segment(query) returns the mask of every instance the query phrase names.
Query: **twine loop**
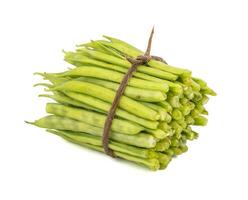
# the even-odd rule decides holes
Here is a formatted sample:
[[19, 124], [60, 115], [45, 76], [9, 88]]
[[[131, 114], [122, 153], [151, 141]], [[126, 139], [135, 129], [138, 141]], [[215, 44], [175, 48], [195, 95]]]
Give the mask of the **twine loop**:
[[135, 58], [128, 57], [126, 58], [132, 65], [124, 76], [120, 84], [115, 96], [114, 100], [108, 113], [105, 122], [103, 131], [102, 142], [104, 150], [104, 152], [108, 155], [112, 157], [116, 157], [113, 151], [108, 147], [109, 141], [110, 131], [112, 123], [113, 120], [118, 106], [121, 98], [124, 92], [129, 80], [137, 69], [137, 67], [141, 65], [145, 65], [147, 63], [152, 59], [158, 60], [166, 63], [162, 58], [155, 56], [150, 56], [153, 35], [154, 33], [154, 28], [153, 26], [148, 42], [147, 49], [144, 55], [140, 55]]

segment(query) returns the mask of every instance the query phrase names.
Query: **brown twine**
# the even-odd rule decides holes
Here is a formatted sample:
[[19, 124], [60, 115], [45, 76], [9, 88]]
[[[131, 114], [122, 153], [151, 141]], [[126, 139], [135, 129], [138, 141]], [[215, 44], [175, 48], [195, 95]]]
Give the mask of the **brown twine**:
[[166, 63], [162, 58], [155, 56], [150, 56], [153, 35], [154, 33], [154, 27], [153, 27], [149, 38], [147, 48], [145, 53], [146, 54], [137, 56], [137, 58], [132, 58], [128, 57], [126, 58], [132, 65], [124, 76], [120, 84], [115, 96], [114, 100], [108, 113], [107, 117], [105, 121], [102, 139], [103, 149], [104, 147], [104, 152], [108, 155], [112, 157], [116, 157], [115, 156], [112, 150], [108, 147], [109, 141], [110, 129], [118, 106], [121, 98], [124, 92], [129, 80], [137, 69], [138, 65], [143, 65], [150, 61], [152, 59], [158, 60], [163, 62]]

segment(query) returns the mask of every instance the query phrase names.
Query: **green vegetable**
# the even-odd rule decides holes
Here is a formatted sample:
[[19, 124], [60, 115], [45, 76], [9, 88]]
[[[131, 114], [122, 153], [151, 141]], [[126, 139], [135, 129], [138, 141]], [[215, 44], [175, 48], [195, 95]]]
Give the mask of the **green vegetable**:
[[[53, 90], [64, 91], [69, 91], [83, 93], [88, 95], [93, 96], [108, 102], [112, 103], [115, 96], [115, 92], [106, 88], [93, 84], [85, 82], [74, 80], [70, 81], [68, 81], [62, 84], [58, 85], [49, 90], [55, 91]], [[123, 95], [119, 105], [120, 107], [121, 108], [140, 117], [151, 120], [155, 120], [159, 119], [159, 114], [153, 110]]]
[[96, 111], [100, 113], [105, 113], [101, 110], [96, 108], [83, 103], [79, 101], [73, 99], [67, 96], [60, 92], [54, 92], [54, 94], [52, 95], [46, 94], [42, 94], [38, 96], [41, 97], [45, 97], [50, 98], [58, 102], [59, 103], [66, 105], [69, 105], [81, 108], [84, 108], [90, 110]]
[[180, 110], [175, 108], [172, 113], [172, 117], [174, 120], [178, 120], [182, 119], [183, 116]]
[[[114, 38], [106, 36], [104, 36], [112, 42], [112, 48], [114, 48], [121, 52], [122, 54], [133, 57], [137, 57], [139, 55], [144, 54], [144, 53], [131, 45], [121, 40]], [[190, 76], [191, 74], [192, 73], [188, 70], [174, 67], [155, 60], [151, 60], [148, 64], [150, 66], [154, 68], [158, 69], [175, 74], [185, 76]], [[118, 48], [118, 46], [120, 46], [123, 48]], [[133, 54], [129, 53], [132, 52], [133, 52]]]
[[[157, 158], [159, 157], [155, 151], [148, 149], [141, 148], [124, 144], [112, 141], [110, 141], [109, 146], [112, 150], [118, 151], [122, 153], [124, 153], [135, 156], [143, 158]], [[78, 142], [81, 142], [97, 146], [102, 146], [102, 144], [101, 137], [97, 136], [90, 135], [85, 133], [81, 133], [69, 131], [63, 131], [48, 129], [49, 132], [53, 133], [62, 137], [67, 137]]]
[[[137, 157], [131, 155], [125, 154], [127, 153], [122, 153], [118, 151], [114, 151], [114, 153], [116, 156], [124, 159], [130, 161], [143, 165], [154, 171], [159, 169], [160, 167], [159, 160], [155, 158], [148, 158], [148, 159]], [[62, 137], [66, 140], [73, 143], [92, 149], [96, 150], [97, 151], [103, 152], [103, 148], [99, 146], [97, 146], [90, 144], [82, 142], [75, 140], [70, 137], [59, 135]], [[49, 131], [49, 132], [54, 133], [54, 132], [50, 130]], [[55, 134], [60, 135], [56, 133], [55, 133]]]
[[[128, 68], [122, 67], [115, 64], [111, 64], [107, 62], [96, 60], [93, 58], [91, 58], [81, 54], [81, 53], [66, 52], [65, 55], [65, 60], [70, 63], [78, 67], [92, 66], [99, 67], [112, 70], [119, 72], [120, 72], [124, 75], [128, 70]], [[176, 92], [182, 93], [182, 88], [170, 81], [169, 81], [140, 72], [139, 71], [139, 67], [137, 72], [133, 74], [133, 76], [141, 79], [150, 81], [154, 82], [165, 83], [169, 85], [171, 90], [175, 91]], [[161, 71], [158, 71], [158, 74], [161, 74]]]
[[[42, 118], [33, 122], [28, 122], [26, 123], [32, 124], [39, 127], [48, 129], [67, 130], [77, 132], [82, 132], [98, 136], [102, 136], [102, 132], [103, 132], [102, 128], [97, 127], [81, 122], [71, 119], [63, 117], [55, 116], [56, 115], [51, 115]], [[110, 138], [114, 140], [139, 147], [150, 148], [154, 147], [156, 144], [156, 139], [151, 135], [145, 133], [141, 133], [134, 135], [129, 135], [113, 132], [111, 132]]]
[[180, 97], [178, 96], [174, 96], [170, 94], [169, 93], [167, 100], [169, 104], [170, 102], [170, 105], [174, 108], [179, 108], [181, 106], [180, 101]]
[[[104, 127], [105, 119], [106, 119], [106, 115], [100, 114], [95, 112], [89, 111], [82, 109], [75, 108], [59, 104], [51, 103], [47, 103], [46, 108], [46, 112], [52, 114], [73, 119], [84, 122], [88, 124], [102, 128]], [[125, 120], [121, 119], [114, 119], [111, 128], [112, 131], [117, 131], [124, 134], [136, 134], [144, 130], [145, 130], [145, 128], [141, 126], [130, 121]]]
[[[98, 78], [115, 82], [120, 83], [123, 77], [123, 74], [121, 73], [106, 69], [90, 66], [89, 67], [85, 66], [86, 67], [78, 67], [70, 70], [59, 75], [57, 76], [62, 77], [67, 77], [65, 76], [74, 77], [78, 77], [82, 76]], [[161, 83], [148, 81], [136, 78], [132, 78], [128, 83], [128, 85], [139, 88], [147, 89], [152, 90], [156, 90], [164, 92], [168, 92], [169, 88], [169, 86], [165, 83]]]
[[[93, 107], [107, 112], [110, 109], [111, 105], [111, 104], [96, 98], [84, 94], [72, 92], [65, 92], [65, 94], [72, 98], [80, 102], [82, 102]], [[158, 125], [158, 122], [154, 121], [147, 120], [132, 114], [122, 109], [119, 109], [118, 107], [116, 114], [116, 115], [125, 119], [131, 120], [147, 128], [154, 129], [156, 129]]]
[[[215, 96], [216, 94], [203, 79], [193, 77], [190, 70], [176, 67], [167, 64], [152, 57], [147, 63], [139, 66], [128, 81], [117, 108], [110, 127], [108, 147], [112, 150], [115, 156], [146, 167], [152, 170], [165, 169], [172, 159], [188, 150], [188, 141], [197, 139], [199, 134], [193, 130], [192, 126], [206, 126], [208, 112], [204, 106], [209, 100], [209, 95]], [[71, 65], [66, 71], [55, 73], [35, 73], [45, 80], [34, 85], [45, 87], [45, 93], [38, 96], [49, 98], [57, 103], [46, 103], [46, 111], [49, 115], [29, 123], [42, 128], [46, 128], [48, 132], [58, 135], [68, 141], [97, 151], [104, 152], [103, 133], [106, 119], [124, 76], [132, 65], [130, 61], [145, 53], [141, 50], [121, 40], [104, 35], [105, 40], [94, 40], [77, 46], [76, 51], [64, 52], [64, 60]]]
[[[159, 102], [163, 101], [167, 98], [166, 94], [160, 91], [150, 90], [142, 89], [129, 86], [128, 85], [124, 93], [125, 96], [135, 99], [139, 101], [152, 102]], [[81, 77], [77, 79], [77, 80], [91, 83], [99, 85], [115, 91], [117, 91], [119, 84], [112, 82], [94, 78], [82, 77]]]
[[[93, 58], [99, 60], [119, 66], [127, 68], [129, 68], [131, 67], [131, 63], [125, 59], [122, 59], [96, 50], [92, 50], [83, 48], [79, 50], [79, 53], [84, 55], [88, 55], [88, 56]], [[163, 78], [167, 80], [173, 80], [173, 81], [177, 80], [177, 76], [173, 74], [169, 73], [162, 69], [164, 68], [149, 68], [145, 66], [141, 66], [141, 69], [140, 66], [137, 70], [144, 73], [155, 76], [156, 77]]]
[[206, 117], [202, 116], [199, 115], [199, 116], [194, 117], [194, 125], [205, 126], [206, 125], [208, 121]]
[[158, 120], [162, 121], [166, 121], [168, 123], [170, 122], [172, 118], [171, 117], [167, 112], [167, 110], [160, 106], [155, 104], [144, 102], [143, 103], [143, 104], [158, 112], [160, 116], [160, 119]]

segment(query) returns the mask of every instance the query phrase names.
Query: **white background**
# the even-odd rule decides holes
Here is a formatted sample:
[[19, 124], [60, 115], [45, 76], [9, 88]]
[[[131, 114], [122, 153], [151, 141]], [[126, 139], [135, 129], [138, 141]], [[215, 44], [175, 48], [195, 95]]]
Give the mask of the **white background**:
[[[0, 137], [0, 200], [25, 199], [25, 200], [62, 199], [176, 199], [248, 199], [247, 190], [248, 181], [247, 148], [248, 134], [247, 130], [248, 118], [247, 99], [248, 39], [248, 10], [247, 1], [235, 0], [222, 0], [154, 1], [116, 1], [112, 0], [98, 1], [94, 0], [86, 1], [68, 1], [0, 0], [0, 101], [1, 105], [0, 122], [1, 126]], [[62, 49], [72, 50], [76, 44], [99, 38], [103, 34], [114, 36], [126, 40], [144, 50], [152, 25], [156, 25], [152, 51], [154, 55], [162, 56], [172, 65], [185, 67], [191, 69], [195, 75], [205, 79], [217, 92], [218, 96], [211, 99], [207, 107], [210, 113], [208, 126], [200, 129], [200, 138], [189, 145], [189, 152], [173, 160], [166, 170], [153, 172], [122, 161], [112, 159], [101, 154], [84, 149], [68, 143], [57, 137], [35, 127], [25, 124], [23, 120], [33, 120], [44, 115], [45, 99], [40, 99], [36, 96], [43, 91], [39, 88], [33, 88], [32, 85], [41, 80], [31, 74], [37, 71], [48, 71], [55, 72], [65, 70], [69, 65], [63, 62]]]

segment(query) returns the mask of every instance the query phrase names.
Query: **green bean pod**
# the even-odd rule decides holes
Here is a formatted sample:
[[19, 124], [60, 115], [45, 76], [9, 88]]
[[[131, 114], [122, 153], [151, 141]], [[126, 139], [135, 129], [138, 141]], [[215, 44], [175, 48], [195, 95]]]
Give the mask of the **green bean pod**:
[[[160, 91], [150, 90], [137, 88], [135, 87], [127, 86], [124, 92], [124, 96], [125, 94], [126, 96], [139, 101], [152, 102], [160, 102], [165, 100], [167, 96], [166, 95], [166, 94]], [[81, 77], [76, 79], [77, 80], [87, 82], [99, 85], [109, 89], [111, 89], [115, 91], [119, 88], [119, 84], [109, 81], [93, 78], [85, 77]]]
[[105, 112], [101, 110], [91, 106], [83, 103], [79, 101], [73, 99], [65, 95], [61, 92], [54, 91], [54, 94], [53, 95], [45, 94], [40, 94], [39, 97], [46, 97], [52, 99], [57, 102], [62, 104], [67, 105], [73, 106], [86, 109], [95, 111], [101, 113], [105, 113]]
[[[112, 43], [111, 47], [116, 49], [124, 54], [132, 57], [136, 57], [139, 55], [143, 55], [144, 53], [131, 45], [123, 41], [112, 37], [106, 36], [105, 37], [109, 39]], [[154, 68], [156, 68], [164, 71], [169, 72], [173, 74], [180, 75], [184, 77], [189, 77], [191, 74], [192, 73], [188, 70], [175, 67], [168, 65], [160, 61], [157, 61], [152, 59], [149, 63], [148, 61], [148, 65]]]
[[[85, 82], [73, 80], [72, 81], [68, 81], [62, 84], [56, 86], [49, 90], [70, 91], [77, 92], [86, 94], [101, 99], [110, 103], [112, 103], [115, 97], [115, 92], [109, 89], [93, 84]], [[125, 96], [122, 96], [119, 104], [120, 108], [122, 108], [126, 110], [131, 113], [143, 118], [151, 120], [158, 120], [160, 116], [157, 112]]]
[[[80, 54], [81, 53], [85, 55], [87, 55], [93, 58], [110, 63], [127, 68], [130, 68], [132, 64], [125, 58], [121, 58], [111, 55], [95, 50], [97, 49], [92, 50], [84, 48], [78, 49], [78, 50]], [[170, 73], [160, 68], [155, 68], [157, 67], [152, 68], [145, 66], [142, 65], [137, 68], [137, 71], [154, 76], [156, 77], [174, 81], [177, 80], [178, 76], [176, 74]]]
[[[90, 134], [97, 136], [102, 136], [103, 132], [103, 129], [98, 127], [93, 126], [88, 124], [71, 119], [63, 117], [52, 115], [50, 115], [37, 120], [34, 122], [26, 122], [42, 128], [51, 129], [65, 130], [77, 132], [82, 132]], [[156, 139], [151, 135], [145, 133], [141, 133], [134, 135], [130, 135], [113, 132], [111, 132], [110, 137], [111, 139], [124, 143], [140, 147], [149, 148], [153, 148], [156, 144]]]
[[[109, 143], [109, 148], [115, 151], [119, 151], [119, 152], [128, 154], [130, 155], [139, 157], [144, 158], [157, 158], [159, 157], [156, 152], [153, 151], [153, 150], [141, 148], [124, 144], [122, 143], [111, 141]], [[102, 142], [101, 137], [97, 136], [95, 136], [80, 132], [81, 133], [69, 131], [52, 130], [48, 129], [48, 132], [50, 132], [62, 137], [68, 137], [74, 140], [74, 141], [81, 142], [97, 146], [102, 146]]]
[[166, 101], [161, 102], [157, 103], [158, 105], [162, 107], [169, 113], [171, 113], [173, 109], [171, 105]]
[[167, 138], [165, 138], [163, 139], [158, 142], [157, 143], [154, 149], [157, 151], [162, 152], [166, 151], [170, 146], [171, 144], [170, 140]]
[[141, 104], [145, 105], [158, 112], [160, 116], [160, 121], [164, 121], [168, 123], [170, 122], [172, 118], [171, 118], [170, 114], [168, 114], [166, 110], [162, 107], [158, 105], [152, 103], [144, 102]]
[[[152, 170], [154, 171], [160, 169], [160, 164], [158, 159], [156, 158], [147, 158], [149, 159], [134, 156], [126, 154], [127, 153], [122, 153], [118, 151], [114, 151], [114, 153], [117, 157], [130, 161], [134, 162], [143, 166], [147, 167]], [[87, 143], [81, 142], [78, 141], [66, 136], [63, 136], [64, 139], [75, 144], [91, 149], [93, 149], [100, 152], [104, 152], [104, 151], [103, 147], [98, 146]], [[52, 134], [53, 133], [55, 134], [57, 133], [55, 133], [52, 130]], [[48, 131], [51, 132], [50, 130]]]
[[167, 102], [171, 104], [170, 105], [174, 108], [179, 108], [181, 106], [180, 101], [180, 97], [178, 96], [176, 96], [169, 94], [167, 98]]
[[[70, 63], [78, 67], [92, 66], [99, 67], [112, 70], [123, 73], [123, 74], [127, 73], [128, 70], [129, 69], [115, 64], [111, 64], [107, 62], [96, 60], [94, 58], [88, 57], [79, 53], [70, 52], [66, 52], [65, 55], [65, 60]], [[171, 90], [176, 93], [181, 93], [182, 91], [182, 89], [176, 84], [170, 81], [159, 78], [145, 73], [139, 72], [140, 71], [140, 67], [142, 68], [142, 66], [141, 66], [139, 66], [137, 70], [133, 75], [134, 77], [154, 82], [165, 83], [169, 85], [170, 89]], [[156, 73], [161, 74], [161, 70]], [[147, 67], [146, 68], [148, 67], [144, 66], [143, 67]]]
[[[94, 97], [80, 93], [72, 92], [64, 92], [65, 94], [73, 99], [88, 105], [101, 110], [102, 111], [103, 111], [106, 113], [110, 110], [111, 104]], [[132, 114], [120, 108], [117, 108], [116, 113], [116, 115], [124, 119], [130, 120], [137, 123], [138, 124], [142, 125], [144, 127], [151, 129], [156, 129], [158, 125], [158, 122], [145, 119]]]
[[208, 121], [208, 119], [206, 117], [202, 116], [198, 115], [200, 116], [195, 116], [194, 119], [194, 125], [202, 126], [206, 126]]
[[170, 125], [169, 126], [166, 122], [163, 122], [159, 123], [159, 128], [163, 130], [163, 131], [167, 133], [167, 136], [172, 136], [174, 133]]
[[[103, 79], [119, 83], [121, 82], [123, 78], [123, 74], [115, 71], [110, 70], [97, 67], [89, 66], [86, 66], [82, 67], [78, 67], [65, 72], [59, 76], [63, 77], [67, 76], [74, 77], [86, 76], [96, 78]], [[128, 85], [135, 87], [140, 88], [151, 90], [156, 90], [164, 92], [168, 92], [169, 88], [169, 86], [165, 83], [161, 83], [148, 81], [136, 78], [133, 78], [129, 80]]]
[[[91, 125], [96, 126], [102, 128], [104, 127], [106, 118], [106, 115], [101, 114], [91, 111], [89, 111], [82, 109], [72, 107], [54, 103], [47, 103], [46, 106], [46, 112], [52, 114], [73, 119], [87, 123]], [[130, 121], [125, 120], [121, 119], [113, 119], [111, 127], [111, 130], [117, 132], [124, 134], [136, 134], [140, 132], [145, 129], [145, 128], [141, 126]]]
[[183, 118], [183, 116], [182, 112], [178, 109], [174, 109], [172, 112], [172, 118], [175, 120], [179, 120]]
[[183, 132], [183, 129], [177, 122], [173, 120], [170, 124], [170, 125], [174, 130], [176, 135], [177, 133], [178, 135], [181, 134], [182, 130]]
[[146, 133], [147, 132], [153, 135], [155, 138], [159, 139], [163, 139], [171, 135], [171, 132], [162, 130], [163, 129], [154, 129], [156, 130], [150, 129], [146, 129]]

